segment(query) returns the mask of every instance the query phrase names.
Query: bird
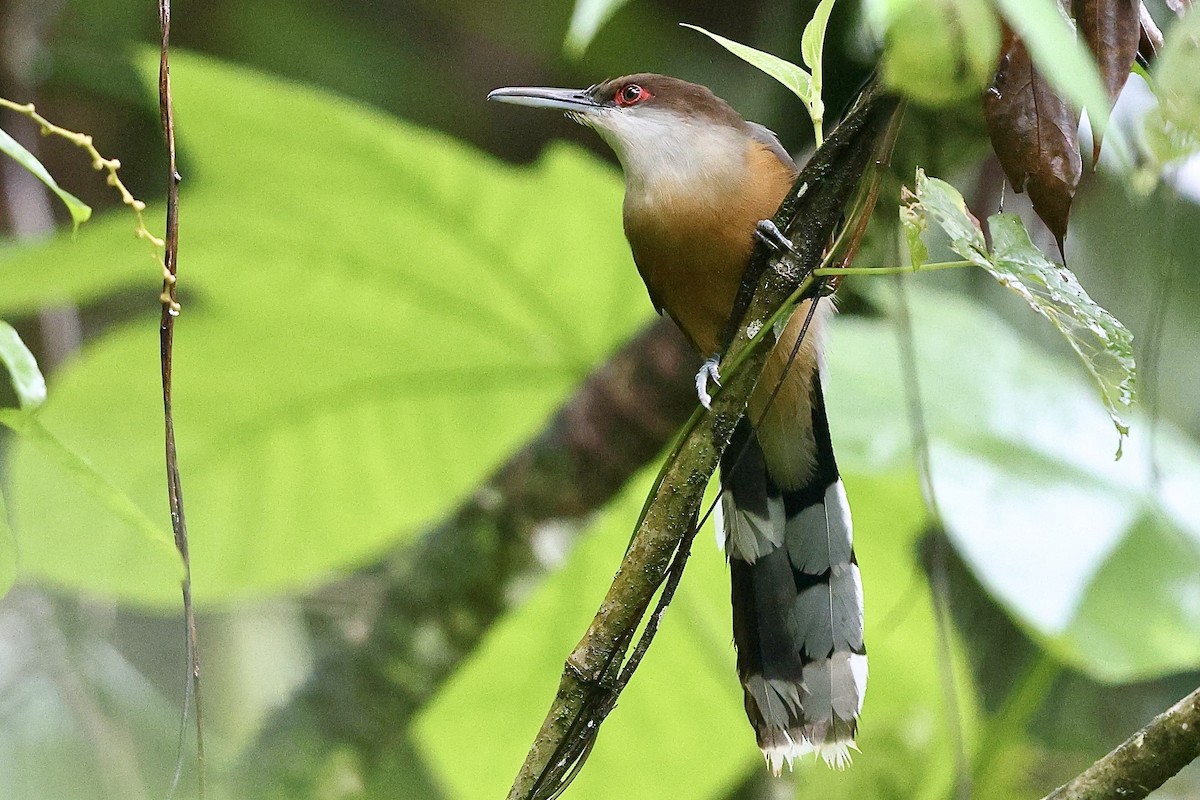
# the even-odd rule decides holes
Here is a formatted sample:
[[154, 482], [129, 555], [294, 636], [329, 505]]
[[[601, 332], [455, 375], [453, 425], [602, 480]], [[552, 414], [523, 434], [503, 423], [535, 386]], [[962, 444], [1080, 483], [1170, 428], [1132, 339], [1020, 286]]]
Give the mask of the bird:
[[[733, 637], [746, 712], [769, 769], [776, 775], [799, 756], [815, 752], [833, 767], [846, 767], [855, 744], [868, 675], [863, 629], [863, 595], [848, 501], [835, 461], [821, 385], [822, 341], [832, 310], [830, 301], [806, 299], [777, 331], [777, 340], [720, 463], [722, 492], [718, 525], [730, 570]], [[565, 112], [568, 117], [593, 129], [612, 148], [624, 172], [623, 226], [634, 260], [656, 310], [672, 318], [699, 354], [709, 357], [697, 378], [697, 391], [706, 406], [708, 379], [718, 379], [719, 351], [754, 244], [798, 177], [794, 161], [770, 129], [748, 121], [707, 87], [664, 75], [640, 72], [579, 89], [510, 86], [489, 92], [488, 100]], [[802, 336], [812, 303], [818, 303]]]

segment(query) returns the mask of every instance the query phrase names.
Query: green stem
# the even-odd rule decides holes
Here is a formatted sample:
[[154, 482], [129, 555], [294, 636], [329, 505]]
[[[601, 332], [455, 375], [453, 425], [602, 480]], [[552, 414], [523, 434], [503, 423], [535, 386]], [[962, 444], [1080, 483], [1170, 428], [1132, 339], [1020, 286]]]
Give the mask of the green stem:
[[814, 271], [814, 276], [859, 275], [885, 275], [906, 274], [972, 266], [976, 266], [974, 262], [963, 260], [962, 261], [940, 262], [930, 263], [912, 267], [859, 267], [837, 268], [820, 268]]
[[823, 125], [825, 107], [821, 96], [823, 83], [822, 66], [819, 60], [813, 68], [811, 79], [811, 87], [812, 93], [811, 102], [806, 104], [813, 124], [815, 144], [818, 149], [824, 142]]

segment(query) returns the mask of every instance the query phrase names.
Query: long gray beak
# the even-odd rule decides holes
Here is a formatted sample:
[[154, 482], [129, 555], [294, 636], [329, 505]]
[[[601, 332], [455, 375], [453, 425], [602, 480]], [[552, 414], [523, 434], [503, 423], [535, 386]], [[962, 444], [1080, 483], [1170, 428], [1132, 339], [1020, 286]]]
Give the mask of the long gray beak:
[[602, 108], [586, 90], [534, 87], [507, 87], [496, 89], [489, 93], [487, 99], [507, 103], [538, 108], [555, 109], [578, 113], [588, 113]]

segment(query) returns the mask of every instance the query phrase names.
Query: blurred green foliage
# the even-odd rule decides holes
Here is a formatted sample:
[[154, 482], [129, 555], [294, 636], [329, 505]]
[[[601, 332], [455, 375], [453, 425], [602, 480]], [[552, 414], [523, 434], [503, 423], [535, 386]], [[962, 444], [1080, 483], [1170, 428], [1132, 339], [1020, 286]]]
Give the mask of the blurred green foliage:
[[[619, 220], [620, 188], [612, 171], [568, 149], [556, 148], [533, 170], [517, 172], [440, 137], [348, 106], [342, 101], [179, 53], [174, 64], [182, 145], [197, 165], [182, 198], [187, 225], [182, 256], [186, 327], [177, 335], [176, 409], [191, 525], [207, 532], [193, 543], [196, 599], [201, 604], [305, 586], [393, 544], [396, 535], [434, 520], [528, 436], [591, 366], [649, 315], [636, 274], [627, 268]], [[153, 305], [144, 314], [92, 344], [60, 378], [40, 420], [157, 519], [162, 508], [159, 375]], [[14, 522], [23, 533], [23, 570], [63, 584], [168, 607], [177, 601], [176, 575], [142, 539], [95, 502], [36, 448], [22, 443], [12, 455]], [[130, 219], [115, 214], [71, 238], [10, 255], [2, 315], [17, 315], [64, 295], [85, 303], [119, 287], [154, 281], [151, 263], [128, 254]], [[568, 234], [576, 253], [563, 253], [557, 233]], [[245, 137], [230, 148], [226, 132], [237, 130]], [[79, 263], [112, 265], [81, 273]], [[91, 529], [83, 542], [72, 532]]]
[[881, 67], [883, 76], [888, 85], [920, 102], [934, 107], [949, 105], [976, 97], [991, 79], [1000, 47], [1000, 25], [993, 5], [982, 0], [950, 0], [946, 2], [929, 2], [925, 0], [869, 0], [864, 4], [864, 13], [876, 34], [888, 44]]
[[1173, 28], [1166, 40], [1159, 67], [1155, 73], [1155, 87], [1161, 101], [1147, 116], [1143, 129], [1144, 143], [1157, 167], [1188, 157], [1200, 149], [1200, 95], [1195, 91], [1194, 78], [1200, 68], [1200, 46], [1196, 43], [1200, 34], [1200, 16], [1192, 15]]
[[[1161, 424], [1159, 450], [1153, 454], [1145, 437], [1134, 437], [1120, 462], [1112, 459], [1115, 436], [1102, 405], [1088, 386], [1084, 369], [1060, 356], [1038, 351], [992, 314], [958, 297], [924, 291], [915, 294], [911, 305], [924, 411], [931, 445], [934, 488], [952, 540], [980, 580], [1018, 622], [1064, 663], [1104, 681], [1134, 680], [1185, 669], [1200, 661], [1200, 618], [1193, 598], [1200, 567], [1200, 510], [1187, 490], [1200, 476], [1200, 450], [1176, 429]], [[907, 367], [888, 323], [842, 318], [831, 341], [831, 423], [838, 432], [839, 458], [848, 468], [894, 470], [909, 459], [901, 374]], [[918, 279], [923, 288], [940, 279], [935, 272]], [[1161, 477], [1154, 479], [1150, 459], [1157, 458]], [[1136, 430], [1150, 426], [1140, 415], [1132, 424]]]
[[16, 540], [8, 521], [8, 514], [3, 494], [0, 492], [0, 597], [7, 593], [16, 579], [17, 563], [17, 555]]

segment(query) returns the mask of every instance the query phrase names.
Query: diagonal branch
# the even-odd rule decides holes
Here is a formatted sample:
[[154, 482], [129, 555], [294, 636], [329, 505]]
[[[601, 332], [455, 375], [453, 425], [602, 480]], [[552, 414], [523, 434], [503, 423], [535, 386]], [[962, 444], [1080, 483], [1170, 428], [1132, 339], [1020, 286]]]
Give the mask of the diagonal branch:
[[1043, 800], [1139, 800], [1158, 788], [1187, 765], [1200, 756], [1200, 688], [1158, 716], [1111, 752], [1074, 779], [1046, 796]]

